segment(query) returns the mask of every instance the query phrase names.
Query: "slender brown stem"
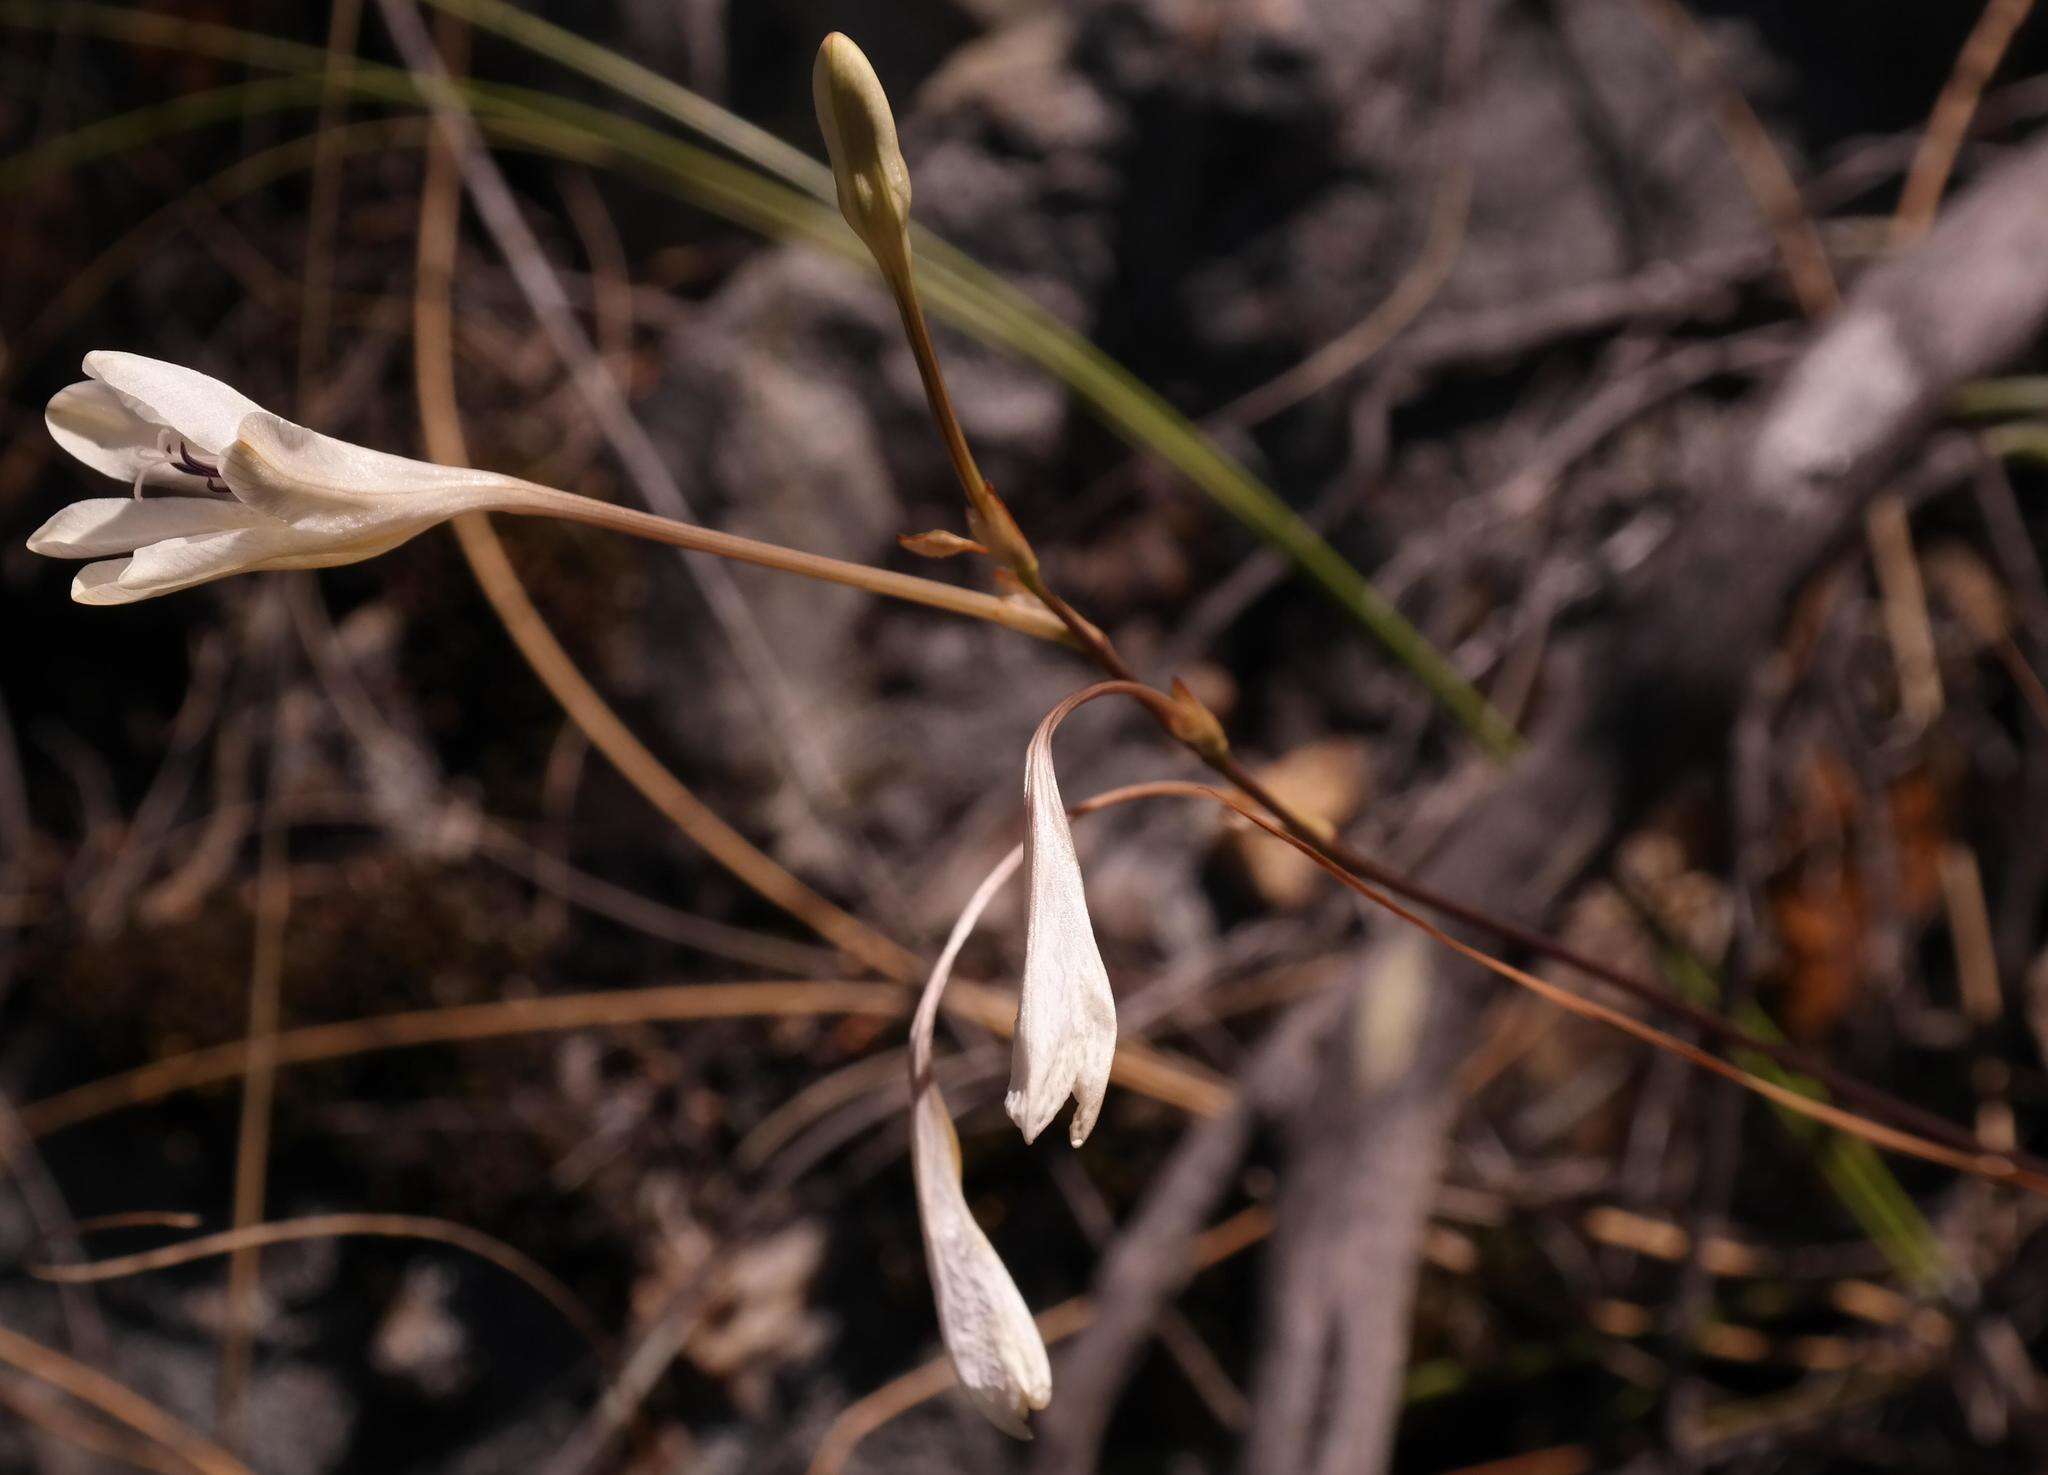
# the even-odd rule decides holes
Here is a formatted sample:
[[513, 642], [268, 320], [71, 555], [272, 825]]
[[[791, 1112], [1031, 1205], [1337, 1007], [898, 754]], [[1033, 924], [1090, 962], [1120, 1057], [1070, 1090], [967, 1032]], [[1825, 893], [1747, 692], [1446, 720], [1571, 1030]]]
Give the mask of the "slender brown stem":
[[348, 1237], [420, 1240], [442, 1243], [478, 1256], [525, 1283], [562, 1315], [596, 1352], [607, 1353], [607, 1340], [595, 1317], [568, 1286], [532, 1258], [507, 1243], [465, 1225], [431, 1217], [404, 1214], [338, 1213], [246, 1225], [146, 1251], [80, 1264], [30, 1265], [29, 1274], [43, 1281], [75, 1284], [92, 1283], [170, 1268], [244, 1248]]
[[[1719, 1042], [1752, 1050], [1785, 1069], [1813, 1080], [1836, 1096], [1961, 1154], [1981, 1154], [1986, 1150], [1971, 1133], [1953, 1123], [1842, 1072], [1821, 1059], [1795, 1047], [1755, 1037], [1722, 1016], [1576, 950], [1544, 934], [1493, 915], [1412, 880], [1350, 846], [1318, 832], [1230, 754], [1206, 754], [1172, 733], [1172, 699], [1131, 677], [1130, 670], [1100, 633], [1055, 595], [1048, 607], [1072, 621], [1077, 643], [1115, 677], [1065, 699], [1066, 710], [1102, 695], [1123, 694], [1137, 698], [1162, 728], [1219, 775], [1270, 813], [1287, 834], [1325, 861], [1392, 894], [1494, 936], [1521, 951], [1565, 964], [1643, 1003], [1676, 1015]], [[2048, 1179], [2048, 1164], [2018, 1153], [2005, 1154], [2019, 1166]]]
[[[1954, 1145], [1932, 1134], [1902, 1130], [1850, 1112], [1760, 1076], [1620, 1010], [1582, 996], [1504, 962], [1456, 938], [1363, 881], [1308, 840], [1292, 834], [1237, 796], [1201, 783], [1163, 782], [1141, 786], [1144, 795], [1210, 798], [1314, 861], [1318, 867], [1369, 901], [1468, 960], [1574, 1014], [1600, 1022], [1728, 1080], [1791, 1111], [1885, 1149], [2048, 1196], [2048, 1170], [2011, 1152], [1989, 1150], [1951, 1124], [1932, 1118], [1943, 1130], [1941, 1136], [1959, 1139]], [[1139, 797], [1136, 789], [1119, 792], [1119, 798]]]
[[[254, 926], [247, 1008], [249, 1053], [243, 1080], [233, 1188], [233, 1222], [239, 1229], [261, 1219], [267, 1187], [268, 1156], [276, 1077], [276, 1042], [281, 1016], [285, 942], [292, 901], [286, 829], [279, 811], [285, 730], [281, 705], [272, 730], [271, 776], [266, 788], [253, 921]], [[255, 1246], [238, 1247], [230, 1257], [225, 1297], [226, 1324], [220, 1350], [215, 1436], [232, 1449], [243, 1444], [246, 1390], [256, 1329], [261, 1316], [260, 1256]]]
[[[736, 876], [862, 962], [903, 984], [921, 975], [924, 966], [914, 954], [821, 896], [746, 841], [678, 780], [632, 733], [578, 670], [532, 604], [483, 513], [456, 518], [455, 529], [478, 580], [523, 655], [585, 734], [662, 813]], [[414, 299], [418, 396], [429, 453], [447, 464], [463, 464], [467, 459], [455, 401], [450, 300], [456, 226], [453, 163], [445, 148], [428, 154], [429, 178], [422, 195], [419, 286]], [[1131, 1041], [1119, 1044], [1111, 1079], [1134, 1091], [1201, 1116], [1225, 1110], [1230, 1092], [1220, 1080], [1189, 1063]], [[994, 1033], [1006, 1037], [1014, 1026], [1015, 1000], [980, 985], [956, 984], [952, 1006]], [[529, 484], [525, 491], [534, 503], [552, 500], [556, 512], [589, 510], [583, 500]], [[662, 525], [663, 536], [683, 528], [724, 546], [729, 536], [680, 525]], [[120, 1100], [71, 1092], [73, 1109], [97, 1110], [93, 1103]]]
[[[1841, 1071], [1820, 1058], [1793, 1046], [1758, 1038], [1714, 1012], [1580, 952], [1544, 934], [1493, 915], [1413, 881], [1342, 842], [1320, 838], [1288, 813], [1271, 793], [1231, 757], [1210, 766], [1273, 813], [1295, 835], [1360, 878], [1469, 927], [1488, 932], [1517, 949], [1558, 962], [1617, 989], [1632, 998], [1675, 1015], [1719, 1041], [1752, 1050], [1785, 1069], [1813, 1080], [1832, 1094], [1963, 1152], [1984, 1150], [1971, 1134], [1938, 1116]], [[2023, 1156], [2017, 1159], [2037, 1171], [2048, 1174], [2048, 1164]]]
[[250, 1469], [229, 1453], [159, 1407], [110, 1377], [0, 1325], [0, 1362], [101, 1412], [174, 1457], [197, 1475], [251, 1475]]
[[1701, 90], [1716, 129], [1720, 132], [1768, 229], [1772, 232], [1787, 278], [1804, 316], [1820, 317], [1839, 306], [1839, 290], [1828, 254], [1783, 156], [1742, 92], [1728, 79], [1716, 46], [1681, 0], [1640, 0], [1643, 12], [1686, 80]]
[[1915, 152], [1892, 224], [1892, 244], [1903, 247], [1924, 234], [1932, 222], [1984, 90], [2031, 11], [2035, 0], [1988, 0], [1956, 59]]
[[916, 294], [907, 281], [900, 286], [892, 283], [901, 318], [916, 362], [931, 411], [957, 475], [972, 504], [987, 492], [988, 485], [979, 471], [953, 407], [926, 320]]
[[[282, 1031], [275, 1039], [275, 1064], [281, 1069], [391, 1049], [475, 1041], [565, 1030], [688, 1020], [799, 1016], [838, 1013], [890, 1018], [905, 1009], [902, 985], [796, 979], [782, 982], [710, 983], [620, 989], [405, 1012]], [[251, 1044], [244, 1040], [199, 1049], [87, 1083], [21, 1108], [20, 1121], [33, 1137], [45, 1136], [120, 1109], [147, 1104], [178, 1092], [239, 1078], [247, 1070]], [[1194, 1116], [1215, 1116], [1229, 1108], [1231, 1088], [1214, 1074], [1138, 1042], [1121, 1042], [1111, 1080]], [[1016, 1008], [1014, 993], [961, 979], [949, 985], [945, 1010], [1001, 1037], [1013, 1031]]]
[[526, 506], [508, 507], [505, 512], [570, 520], [676, 547], [705, 552], [734, 561], [787, 572], [994, 623], [1038, 639], [1069, 643], [1068, 625], [1050, 611], [921, 577], [810, 553], [549, 488], [533, 486]]
[[[1268, 811], [1295, 841], [1358, 878], [1466, 926], [1491, 934], [1518, 950], [1565, 964], [1643, 1003], [1676, 1015], [1719, 1042], [1754, 1051], [1787, 1070], [1814, 1080], [1834, 1095], [1958, 1152], [1979, 1154], [1985, 1150], [1972, 1134], [1945, 1119], [1861, 1081], [1796, 1047], [1758, 1038], [1718, 1014], [1588, 956], [1544, 934], [1500, 918], [1412, 880], [1350, 846], [1316, 832], [1230, 754], [1212, 758], [1183, 743], [1214, 771]], [[1066, 699], [1066, 711], [1098, 696], [1123, 693], [1137, 698], [1169, 734], [1170, 699], [1143, 684], [1120, 679], [1096, 684]], [[1076, 814], [1142, 794], [1181, 792], [1170, 782], [1121, 789], [1075, 806]], [[2048, 1177], [2048, 1165], [2022, 1155], [2006, 1154], [2022, 1165]]]

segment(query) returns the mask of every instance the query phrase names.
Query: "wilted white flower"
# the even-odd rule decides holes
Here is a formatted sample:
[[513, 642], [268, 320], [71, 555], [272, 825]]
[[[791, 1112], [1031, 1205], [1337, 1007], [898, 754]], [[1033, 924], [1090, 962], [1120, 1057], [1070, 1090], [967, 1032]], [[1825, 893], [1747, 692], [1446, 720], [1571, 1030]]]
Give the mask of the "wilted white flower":
[[967, 1204], [963, 1190], [958, 1140], [931, 1068], [931, 1041], [939, 1002], [957, 955], [992, 896], [1012, 876], [1023, 855], [1014, 848], [981, 884], [962, 913], [927, 982], [911, 1027], [912, 1157], [920, 1224], [944, 1344], [962, 1385], [985, 1416], [1007, 1433], [1029, 1439], [1028, 1412], [1046, 1407], [1052, 1394], [1048, 1354], [1027, 1304]]
[[1078, 1148], [1093, 1129], [1106, 1092], [1116, 1040], [1115, 1003], [1088, 913], [1082, 877], [1051, 757], [1052, 731], [1071, 706], [1056, 708], [1037, 729], [1027, 752], [1024, 781], [1027, 822], [1025, 852], [1028, 869], [1027, 941], [1006, 1110], [1027, 1141], [1035, 1139], [1072, 1094], [1077, 1104], [1070, 1126], [1070, 1141]]
[[962, 1185], [958, 1140], [936, 1085], [920, 1091], [913, 1107], [913, 1162], [921, 1230], [944, 1344], [963, 1387], [991, 1423], [1016, 1437], [1030, 1438], [1027, 1413], [1048, 1406], [1052, 1389], [1049, 1357], [1027, 1304], [967, 1204]]
[[462, 511], [538, 509], [557, 494], [510, 477], [412, 460], [336, 440], [272, 415], [224, 383], [182, 366], [126, 353], [99, 351], [85, 357], [86, 380], [58, 392], [46, 410], [46, 424], [59, 445], [89, 466], [131, 486], [130, 497], [83, 500], [59, 511], [28, 540], [32, 551], [54, 557], [104, 559], [81, 570], [73, 585], [73, 598], [84, 604], [127, 604], [244, 571], [326, 567], [376, 556]]

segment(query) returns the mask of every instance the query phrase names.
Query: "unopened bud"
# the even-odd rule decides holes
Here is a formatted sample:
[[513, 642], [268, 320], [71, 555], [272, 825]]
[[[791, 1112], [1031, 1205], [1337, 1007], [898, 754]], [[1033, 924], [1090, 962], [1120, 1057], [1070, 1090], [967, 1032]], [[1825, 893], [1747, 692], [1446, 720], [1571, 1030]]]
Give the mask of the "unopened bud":
[[927, 558], [944, 559], [967, 553], [985, 554], [989, 551], [984, 545], [946, 529], [936, 529], [918, 534], [904, 534], [898, 536], [899, 545], [907, 551]]
[[1181, 679], [1176, 676], [1171, 683], [1173, 709], [1168, 720], [1172, 735], [1205, 758], [1220, 759], [1229, 753], [1229, 743], [1220, 722]]
[[873, 68], [859, 47], [843, 33], [833, 32], [821, 44], [813, 69], [814, 104], [834, 173], [841, 213], [872, 253], [891, 284], [901, 290], [908, 287], [910, 250], [908, 238], [911, 185], [888, 99]]

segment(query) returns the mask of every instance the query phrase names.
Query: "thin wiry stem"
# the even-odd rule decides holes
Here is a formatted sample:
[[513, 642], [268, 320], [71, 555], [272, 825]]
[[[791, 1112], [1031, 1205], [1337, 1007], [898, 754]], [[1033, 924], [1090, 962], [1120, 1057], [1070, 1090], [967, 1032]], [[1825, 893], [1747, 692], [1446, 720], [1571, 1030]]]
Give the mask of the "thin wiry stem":
[[651, 541], [790, 573], [993, 623], [1034, 638], [1071, 644], [1067, 626], [1049, 610], [916, 576], [810, 553], [557, 490], [536, 488], [547, 496], [536, 499], [529, 514], [580, 522]]
[[1912, 159], [1892, 225], [1892, 243], [1896, 247], [1910, 244], [1931, 226], [1983, 92], [2033, 8], [2034, 0], [1988, 0], [1956, 59]]
[[438, 1218], [400, 1214], [337, 1213], [251, 1224], [146, 1251], [86, 1263], [29, 1266], [29, 1273], [39, 1279], [62, 1284], [88, 1284], [175, 1267], [218, 1255], [256, 1247], [342, 1237], [362, 1237], [433, 1241], [472, 1253], [521, 1280], [558, 1311], [595, 1351], [603, 1352], [607, 1342], [594, 1316], [569, 1287], [522, 1251], [468, 1226]]
[[[1817, 1083], [1834, 1096], [1906, 1128], [1910, 1135], [1938, 1143], [1961, 1158], [1986, 1151], [1968, 1130], [1838, 1070], [1823, 1059], [1779, 1041], [1759, 1039], [1720, 1014], [1574, 950], [1544, 934], [1513, 924], [1418, 883], [1339, 841], [1322, 834], [1296, 815], [1231, 754], [1209, 755], [1189, 745], [1191, 751], [1274, 818], [1254, 821], [1282, 835], [1325, 867], [1434, 911], [1463, 925], [1491, 933], [1518, 950], [1559, 961], [1650, 1006], [1675, 1015], [1723, 1044], [1753, 1051], [1779, 1067]], [[1168, 699], [1141, 684], [1119, 680], [1100, 683], [1066, 700], [1074, 706], [1094, 695], [1148, 693], [1142, 703], [1171, 735], [1167, 719]], [[2048, 1165], [2023, 1153], [2006, 1153], [2017, 1167], [2048, 1181]], [[1162, 793], [1173, 791], [1171, 783], [1134, 787]]]
[[[658, 810], [749, 885], [867, 965], [902, 984], [924, 972], [916, 955], [817, 894], [754, 847], [707, 807], [642, 744], [577, 669], [528, 598], [485, 517], [478, 515], [455, 523], [480, 583], [533, 669], [587, 735]], [[451, 314], [448, 299], [455, 231], [453, 180], [430, 175], [422, 219], [420, 284], [415, 300], [415, 335], [419, 398], [432, 456], [458, 465], [467, 459], [454, 394]], [[1122, 1086], [1199, 1115], [1213, 1115], [1226, 1107], [1230, 1088], [1215, 1076], [1174, 1055], [1134, 1043], [1120, 1043], [1111, 1078]], [[994, 990], [956, 988], [954, 1005], [985, 1027], [1007, 1037], [1014, 1025], [1014, 1004]]]
[[176, 1458], [196, 1475], [253, 1475], [238, 1459], [147, 1399], [89, 1367], [0, 1325], [0, 1362], [95, 1409]]
[[[1786, 1109], [1895, 1153], [1915, 1157], [1961, 1172], [2048, 1196], [2048, 1174], [2010, 1153], [1990, 1151], [1974, 1143], [1960, 1149], [1918, 1133], [1898, 1130], [1762, 1077], [1618, 1009], [1581, 996], [1498, 959], [1454, 937], [1358, 877], [1310, 843], [1294, 835], [1239, 796], [1195, 781], [1157, 781], [1098, 796], [1099, 802], [1132, 798], [1184, 796], [1211, 799], [1299, 852], [1357, 894], [1480, 967], [1572, 1013], [1600, 1022], [1730, 1081]], [[1948, 1132], [1970, 1140], [1951, 1125]]]
[[1726, 76], [1716, 47], [1681, 0], [1640, 0], [1642, 12], [1685, 76], [1702, 90], [1711, 114], [1776, 245], [1790, 285], [1804, 315], [1819, 318], [1839, 305], [1839, 291], [1831, 261], [1788, 166], [1746, 97]]
[[[261, 1219], [267, 1186], [268, 1154], [276, 1074], [275, 1044], [281, 1017], [284, 949], [291, 904], [286, 829], [277, 811], [282, 795], [284, 724], [281, 691], [273, 727], [270, 777], [265, 798], [255, 899], [247, 1013], [248, 1054], [243, 1079], [233, 1190], [233, 1223], [238, 1230]], [[260, 1316], [259, 1249], [249, 1245], [237, 1247], [230, 1256], [226, 1298], [226, 1326], [221, 1348], [215, 1432], [232, 1447], [242, 1442], [245, 1391], [256, 1324]]]

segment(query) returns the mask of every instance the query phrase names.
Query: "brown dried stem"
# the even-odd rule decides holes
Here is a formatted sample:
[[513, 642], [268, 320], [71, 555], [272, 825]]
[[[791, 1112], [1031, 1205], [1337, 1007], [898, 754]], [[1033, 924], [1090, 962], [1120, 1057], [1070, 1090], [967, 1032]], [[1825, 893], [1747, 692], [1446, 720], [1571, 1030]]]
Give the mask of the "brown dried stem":
[[1964, 43], [1932, 111], [1913, 157], [1892, 224], [1893, 246], [1909, 245], [1931, 226], [1984, 90], [2031, 11], [2035, 0], [1988, 0]]
[[432, 1241], [469, 1252], [518, 1278], [556, 1310], [594, 1350], [604, 1353], [608, 1344], [593, 1315], [568, 1286], [520, 1250], [471, 1227], [438, 1218], [397, 1214], [337, 1213], [246, 1225], [151, 1250], [80, 1264], [30, 1265], [29, 1273], [42, 1280], [63, 1284], [95, 1283], [180, 1266], [217, 1255], [314, 1239], [361, 1237]]
[[241, 1461], [153, 1403], [98, 1371], [0, 1325], [0, 1361], [100, 1412], [176, 1458], [195, 1475], [254, 1475]]

